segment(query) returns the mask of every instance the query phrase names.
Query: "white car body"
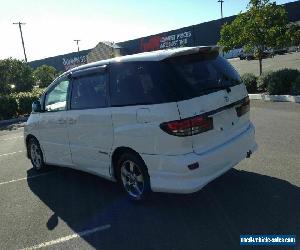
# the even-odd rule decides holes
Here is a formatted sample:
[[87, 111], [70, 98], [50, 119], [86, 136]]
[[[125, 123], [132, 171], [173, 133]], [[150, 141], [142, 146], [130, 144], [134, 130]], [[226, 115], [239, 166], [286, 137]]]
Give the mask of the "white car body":
[[[257, 147], [254, 137], [255, 130], [247, 112], [238, 117], [237, 112], [237, 107], [241, 106], [248, 95], [244, 84], [241, 83], [231, 87], [229, 91], [223, 89], [189, 99], [148, 105], [109, 106], [101, 108], [83, 109], [74, 110], [67, 108], [58, 112], [33, 112], [30, 116], [25, 127], [24, 133], [25, 143], [31, 135], [38, 140], [44, 156], [44, 161], [48, 164], [68, 167], [92, 173], [112, 180], [116, 180], [112, 158], [115, 152], [123, 148], [128, 148], [139, 154], [144, 161], [149, 173], [151, 189], [156, 192], [190, 193], [199, 190], [208, 183], [224, 173], [255, 151]], [[140, 62], [158, 62], [166, 59], [205, 52], [209, 53], [218, 49], [213, 47], [194, 47], [192, 48], [182, 48], [145, 53], [115, 58], [81, 66], [64, 73], [60, 78], [65, 77], [70, 74], [100, 67], [106, 68], [115, 63]], [[206, 132], [188, 136], [175, 136], [167, 133], [160, 128], [161, 124], [196, 116], [206, 114], [213, 119], [213, 129]], [[57, 81], [56, 79], [47, 89], [45, 93], [53, 88]], [[198, 163], [198, 167], [192, 170], [187, 166]]]

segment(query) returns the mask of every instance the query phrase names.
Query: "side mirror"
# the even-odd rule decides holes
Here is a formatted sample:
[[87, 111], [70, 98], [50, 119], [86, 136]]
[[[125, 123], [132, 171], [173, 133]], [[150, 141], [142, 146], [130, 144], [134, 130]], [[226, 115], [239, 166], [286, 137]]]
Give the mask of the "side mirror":
[[32, 112], [41, 112], [42, 111], [41, 106], [41, 104], [39, 100], [35, 101], [32, 103]]

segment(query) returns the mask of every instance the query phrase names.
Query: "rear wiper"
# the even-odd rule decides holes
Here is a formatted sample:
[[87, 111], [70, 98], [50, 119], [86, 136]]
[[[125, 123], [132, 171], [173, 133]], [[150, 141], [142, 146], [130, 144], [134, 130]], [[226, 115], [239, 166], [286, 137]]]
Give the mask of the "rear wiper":
[[237, 85], [242, 83], [243, 82], [235, 79], [230, 78], [232, 79], [228, 80], [231, 81], [229, 82], [234, 84], [231, 86]]
[[232, 86], [216, 86], [214, 87], [208, 88], [203, 90], [203, 91], [207, 91], [222, 90], [226, 90], [228, 94], [229, 93], [231, 92], [231, 88], [230, 87]]
[[[225, 86], [228, 87], [228, 88], [236, 85], [241, 84], [241, 80], [240, 82], [239, 80], [226, 76], [224, 73], [221, 78], [220, 76], [218, 83], [221, 84], [223, 80], [224, 80], [230, 83], [232, 85], [227, 86], [229, 85]], [[227, 90], [228, 94], [231, 90], [228, 92]]]

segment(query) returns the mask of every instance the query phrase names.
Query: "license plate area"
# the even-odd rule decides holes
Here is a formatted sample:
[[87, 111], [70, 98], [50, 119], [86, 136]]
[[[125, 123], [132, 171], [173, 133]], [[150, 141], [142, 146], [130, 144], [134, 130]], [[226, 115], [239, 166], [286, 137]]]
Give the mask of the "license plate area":
[[216, 130], [225, 131], [232, 129], [234, 126], [238, 121], [238, 119], [235, 108], [230, 108], [213, 115], [214, 125], [214, 127]]

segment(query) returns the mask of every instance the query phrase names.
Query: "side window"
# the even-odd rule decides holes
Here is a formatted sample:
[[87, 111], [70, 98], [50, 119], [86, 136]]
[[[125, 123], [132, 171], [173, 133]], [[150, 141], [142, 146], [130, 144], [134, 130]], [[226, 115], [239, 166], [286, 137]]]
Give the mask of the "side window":
[[110, 89], [111, 105], [114, 106], [136, 105], [151, 104], [169, 102], [174, 98], [174, 94], [165, 78], [166, 73], [163, 65], [156, 62], [128, 62], [124, 63], [111, 64], [111, 74]]
[[69, 80], [65, 79], [60, 82], [51, 90], [46, 94], [45, 99], [45, 111], [59, 111], [66, 110], [67, 102], [67, 97], [69, 82]]
[[99, 72], [98, 74], [87, 75], [78, 77], [74, 79], [72, 84], [71, 105], [70, 109], [87, 109], [107, 107], [106, 97], [107, 75]]

